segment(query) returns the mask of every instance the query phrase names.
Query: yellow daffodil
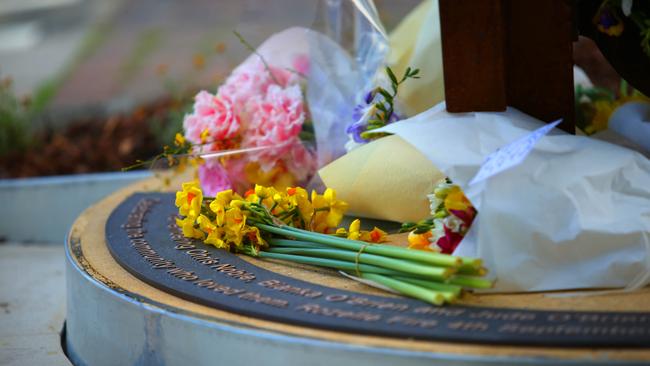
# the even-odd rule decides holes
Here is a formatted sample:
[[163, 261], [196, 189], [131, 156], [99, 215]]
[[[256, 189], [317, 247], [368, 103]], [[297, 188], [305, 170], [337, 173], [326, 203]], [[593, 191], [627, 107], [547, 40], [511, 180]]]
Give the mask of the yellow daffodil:
[[327, 219], [328, 213], [326, 212], [315, 212], [311, 219], [310, 230], [315, 232], [324, 233], [328, 233], [330, 228], [327, 223]]
[[359, 219], [354, 219], [351, 223], [348, 230], [344, 228], [338, 228], [335, 233], [335, 235], [341, 237], [345, 237], [351, 240], [359, 240], [367, 242], [376, 243], [384, 242], [388, 234], [375, 226], [372, 231], [360, 230], [361, 223]]
[[471, 203], [466, 197], [462, 191], [459, 186], [454, 185], [450, 189], [444, 201], [445, 208], [448, 212], [451, 210], [464, 211], [471, 207], [472, 207]]
[[204, 242], [204, 243], [212, 245], [220, 249], [228, 249], [228, 244], [222, 240], [223, 234], [223, 229], [217, 226], [206, 216], [200, 215], [197, 221], [201, 230], [208, 235]]
[[225, 213], [226, 206], [229, 205], [233, 198], [233, 190], [226, 190], [218, 193], [213, 201], [209, 205], [210, 210], [216, 214], [216, 219], [217, 225], [221, 226], [224, 225]]
[[304, 223], [309, 223], [314, 215], [314, 209], [312, 204], [309, 200], [309, 196], [306, 190], [300, 187], [291, 187], [286, 189], [286, 193], [288, 202], [294, 207], [298, 207], [301, 216]]
[[359, 219], [354, 219], [356, 220], [353, 220], [349, 227], [347, 238], [353, 240], [359, 240], [361, 236], [360, 227], [361, 223]]
[[255, 195], [260, 198], [265, 199], [269, 197], [273, 197], [274, 194], [277, 193], [272, 187], [265, 187], [258, 184], [256, 184], [254, 189]]
[[266, 247], [267, 243], [266, 242], [261, 236], [260, 230], [256, 227], [252, 226], [247, 226], [244, 231], [245, 234], [250, 242], [258, 248], [261, 247]]
[[320, 228], [314, 230], [322, 232], [323, 222], [326, 226], [326, 228], [333, 228], [337, 226], [342, 219], [344, 214], [348, 207], [347, 203], [342, 201], [336, 200], [336, 194], [334, 190], [328, 187], [322, 195], [317, 194], [315, 191], [312, 191], [312, 203], [315, 214], [314, 215], [313, 220], [316, 226]]
[[239, 208], [231, 207], [226, 211], [225, 220], [225, 230], [226, 238], [229, 243], [233, 244], [238, 247], [242, 246], [242, 241], [245, 234], [244, 230], [243, 230], [246, 225], [246, 217]]
[[204, 232], [200, 230], [195, 227], [196, 221], [195, 217], [189, 217], [189, 216], [182, 219], [177, 217], [176, 223], [182, 230], [184, 236], [190, 238], [199, 239], [203, 239], [205, 236]]
[[229, 204], [231, 207], [240, 209], [245, 206], [246, 203], [247, 202], [240, 198], [236, 199], [233, 199]]
[[607, 129], [610, 116], [611, 116], [617, 106], [614, 102], [609, 101], [605, 100], [599, 100], [593, 103], [594, 115], [591, 121], [591, 125], [586, 126], [585, 131], [587, 134], [591, 134]]
[[186, 141], [185, 137], [180, 133], [176, 133], [174, 141], [175, 145], [180, 147], [181, 146], [185, 145]]
[[385, 241], [387, 237], [387, 233], [384, 231], [374, 226], [373, 230], [369, 231], [362, 231], [361, 234], [361, 240], [368, 242], [376, 243], [380, 243]]
[[179, 210], [180, 215], [192, 217], [194, 220], [200, 213], [203, 199], [203, 195], [198, 181], [193, 181], [182, 184], [182, 191], [177, 192], [175, 203]]
[[327, 188], [322, 196], [327, 203], [329, 208], [329, 212], [327, 216], [327, 223], [329, 227], [334, 227], [338, 226], [343, 217], [344, 213], [347, 211], [348, 205], [347, 203], [336, 199], [336, 194], [334, 190], [330, 188]]

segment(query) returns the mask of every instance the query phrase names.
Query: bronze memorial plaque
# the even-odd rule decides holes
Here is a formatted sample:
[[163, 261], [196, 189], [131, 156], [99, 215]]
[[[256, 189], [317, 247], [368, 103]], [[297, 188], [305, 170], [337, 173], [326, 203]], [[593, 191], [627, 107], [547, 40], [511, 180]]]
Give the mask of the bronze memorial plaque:
[[184, 237], [174, 221], [177, 211], [172, 193], [137, 193], [122, 202], [111, 214], [106, 224], [107, 245], [115, 260], [136, 277], [153, 286], [182, 298], [226, 311], [256, 318], [296, 325], [351, 333], [408, 339], [495, 344], [571, 347], [650, 347], [650, 312], [543, 311], [523, 309], [509, 309], [456, 305], [437, 307], [412, 299], [371, 295], [331, 288], [285, 276], [254, 265], [236, 255]]

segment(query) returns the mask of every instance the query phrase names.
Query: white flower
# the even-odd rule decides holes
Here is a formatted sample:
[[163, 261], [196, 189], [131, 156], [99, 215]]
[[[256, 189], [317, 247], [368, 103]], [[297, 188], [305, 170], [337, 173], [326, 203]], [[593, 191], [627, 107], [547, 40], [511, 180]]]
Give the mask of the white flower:
[[429, 194], [430, 195], [427, 195], [428, 200], [429, 198], [431, 215], [435, 215], [439, 206], [443, 203], [443, 199], [442, 198], [438, 198], [435, 194]]
[[621, 5], [622, 10], [625, 16], [630, 16], [632, 7], [633, 5], [633, 0], [622, 0]]
[[431, 230], [432, 235], [429, 239], [429, 240], [432, 244], [430, 248], [439, 250], [436, 243], [437, 243], [439, 239], [446, 236], [444, 228], [444, 224], [443, 220], [439, 219], [435, 219], [434, 222], [434, 226]]
[[453, 215], [449, 215], [451, 216], [446, 217], [443, 222], [445, 226], [451, 230], [452, 231], [458, 233], [460, 233], [463, 225], [464, 224], [462, 220], [457, 217]]

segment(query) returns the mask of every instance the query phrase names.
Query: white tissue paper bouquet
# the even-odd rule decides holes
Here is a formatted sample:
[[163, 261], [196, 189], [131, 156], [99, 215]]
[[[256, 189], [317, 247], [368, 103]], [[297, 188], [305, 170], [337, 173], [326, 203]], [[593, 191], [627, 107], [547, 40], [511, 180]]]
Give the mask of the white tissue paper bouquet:
[[637, 152], [615, 145], [585, 137], [573, 136], [556, 129], [545, 135], [551, 126], [514, 109], [499, 113], [449, 114], [441, 104], [411, 118], [385, 127], [384, 131], [398, 135], [429, 159], [435, 166], [462, 188], [478, 212], [472, 226], [453, 254], [481, 257], [497, 281], [494, 291], [505, 292], [624, 287], [628, 289], [640, 288], [650, 282], [650, 161]]

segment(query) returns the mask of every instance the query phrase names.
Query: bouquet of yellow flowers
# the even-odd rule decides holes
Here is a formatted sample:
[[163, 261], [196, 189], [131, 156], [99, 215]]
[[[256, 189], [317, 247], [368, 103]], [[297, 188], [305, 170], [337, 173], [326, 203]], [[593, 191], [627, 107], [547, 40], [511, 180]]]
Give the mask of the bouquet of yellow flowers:
[[189, 182], [175, 195], [180, 217], [176, 220], [185, 236], [203, 241], [218, 248], [260, 258], [276, 259], [331, 268], [377, 283], [401, 294], [413, 297], [437, 305], [455, 301], [461, 294], [463, 288], [490, 288], [492, 283], [482, 278], [485, 272], [480, 259], [414, 250], [379, 243], [386, 239], [386, 233], [376, 227], [370, 231], [361, 230], [359, 220], [354, 220], [348, 229], [338, 227], [347, 209], [347, 203], [336, 199], [336, 192], [329, 188], [322, 194], [312, 191], [310, 196], [302, 187], [290, 187], [284, 190], [257, 185], [242, 196], [230, 190], [219, 191], [213, 198], [204, 196], [198, 182]]

